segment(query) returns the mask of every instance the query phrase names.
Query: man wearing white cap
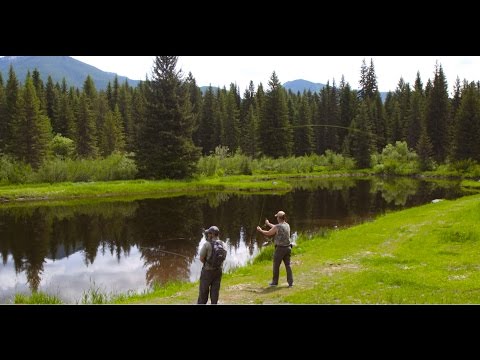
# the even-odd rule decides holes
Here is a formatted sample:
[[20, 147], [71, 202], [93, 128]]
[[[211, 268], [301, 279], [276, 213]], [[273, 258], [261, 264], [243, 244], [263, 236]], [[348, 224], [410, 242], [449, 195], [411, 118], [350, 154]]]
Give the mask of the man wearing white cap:
[[277, 287], [279, 278], [279, 270], [281, 262], [283, 261], [285, 265], [287, 276], [287, 280], [289, 287], [293, 287], [293, 276], [290, 264], [291, 248], [292, 246], [290, 240], [290, 227], [286, 220], [286, 215], [284, 211], [278, 211], [275, 217], [277, 218], [278, 224], [271, 224], [267, 218], [265, 224], [271, 228], [266, 231], [257, 226], [257, 231], [268, 237], [274, 236], [274, 241], [275, 249], [273, 261], [273, 275], [272, 282], [268, 285]]

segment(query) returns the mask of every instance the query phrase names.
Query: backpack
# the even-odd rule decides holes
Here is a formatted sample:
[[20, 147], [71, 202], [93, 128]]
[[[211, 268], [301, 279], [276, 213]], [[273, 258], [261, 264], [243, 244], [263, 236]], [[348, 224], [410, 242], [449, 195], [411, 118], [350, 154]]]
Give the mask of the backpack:
[[212, 252], [210, 257], [207, 261], [208, 264], [214, 268], [217, 269], [222, 267], [223, 263], [226, 258], [227, 253], [226, 249], [225, 249], [222, 241], [218, 240], [213, 240], [211, 243], [212, 248]]

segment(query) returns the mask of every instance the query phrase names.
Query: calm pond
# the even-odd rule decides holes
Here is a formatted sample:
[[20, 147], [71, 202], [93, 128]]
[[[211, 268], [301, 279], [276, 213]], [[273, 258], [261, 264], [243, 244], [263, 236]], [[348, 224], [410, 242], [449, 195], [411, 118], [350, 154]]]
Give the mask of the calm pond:
[[0, 266], [0, 303], [12, 303], [15, 292], [28, 294], [34, 289], [59, 296], [65, 302], [78, 303], [89, 289], [96, 289], [108, 295], [130, 291], [140, 292], [147, 289], [154, 283], [164, 283], [171, 280], [196, 281], [200, 277], [201, 264], [197, 253], [205, 240], [201, 230], [215, 224], [221, 229], [221, 238], [227, 242], [229, 252], [224, 268], [230, 268], [244, 264], [258, 252], [267, 239], [255, 232], [256, 225], [263, 224], [265, 217], [275, 223], [274, 214], [280, 209], [286, 212], [294, 236], [300, 233], [313, 233], [330, 228], [349, 226], [366, 221], [386, 212], [427, 203], [435, 199], [453, 199], [463, 195], [458, 182], [413, 180], [405, 178], [359, 180], [352, 178], [298, 180], [295, 190], [286, 194], [258, 195], [234, 195], [223, 193], [209, 193], [200, 195], [130, 201], [107, 201], [55, 206], [46, 203], [34, 205], [0, 205], [0, 250], [3, 262]]

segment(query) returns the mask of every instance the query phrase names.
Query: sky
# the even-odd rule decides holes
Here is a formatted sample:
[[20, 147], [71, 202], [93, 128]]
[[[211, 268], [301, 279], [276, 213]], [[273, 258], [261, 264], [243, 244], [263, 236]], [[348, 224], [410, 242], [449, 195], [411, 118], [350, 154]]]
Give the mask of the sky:
[[[269, 79], [274, 70], [281, 83], [298, 79], [303, 79], [317, 83], [325, 83], [334, 79], [338, 85], [343, 75], [354, 89], [358, 88], [361, 64], [364, 58], [369, 66], [372, 58], [380, 91], [395, 90], [401, 77], [413, 86], [418, 70], [424, 86], [429, 78], [433, 79], [436, 61], [442, 66], [447, 79], [450, 94], [457, 76], [462, 80], [475, 81], [480, 80], [480, 56], [180, 56], [178, 61], [177, 68], [182, 70], [186, 76], [191, 71], [199, 86], [229, 86], [232, 82], [238, 85], [242, 94], [252, 80], [256, 88], [260, 82], [267, 88]], [[147, 74], [150, 78], [154, 56], [72, 56], [104, 71], [113, 72], [134, 80], [144, 80]]]

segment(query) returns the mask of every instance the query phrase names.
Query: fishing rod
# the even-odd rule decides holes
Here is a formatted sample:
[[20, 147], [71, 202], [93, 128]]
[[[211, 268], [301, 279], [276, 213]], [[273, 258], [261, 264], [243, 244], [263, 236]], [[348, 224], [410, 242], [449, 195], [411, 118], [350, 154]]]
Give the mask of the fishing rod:
[[[265, 203], [265, 194], [263, 197], [261, 210], [260, 217], [258, 222], [258, 226], [260, 226], [263, 214], [264, 207]], [[250, 237], [250, 239], [253, 239], [253, 235], [256, 230], [256, 227], [254, 227]]]
[[[311, 127], [328, 127], [345, 129], [362, 133], [368, 134], [374, 137], [378, 137], [379, 136], [371, 132], [362, 130], [356, 128], [337, 125], [323, 124], [306, 124], [304, 125], [294, 125], [290, 126], [290, 128], [294, 128]], [[281, 127], [278, 129], [285, 129], [289, 127], [287, 127]]]
[[190, 258], [184, 255], [177, 253], [160, 249], [158, 249], [154, 247], [148, 248], [150, 247], [138, 247], [141, 249], [153, 250], [162, 252], [178, 256], [185, 258], [188, 260], [190, 260]]

